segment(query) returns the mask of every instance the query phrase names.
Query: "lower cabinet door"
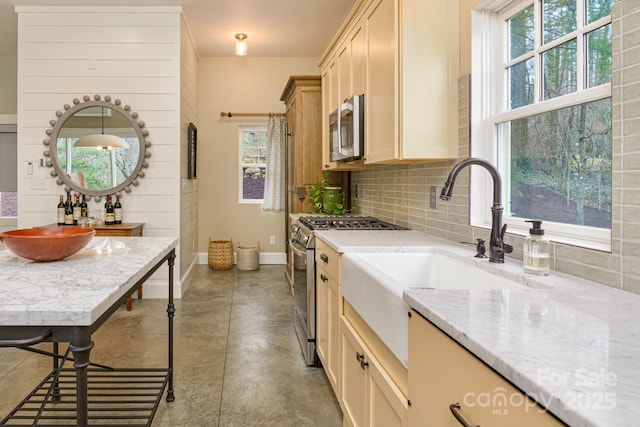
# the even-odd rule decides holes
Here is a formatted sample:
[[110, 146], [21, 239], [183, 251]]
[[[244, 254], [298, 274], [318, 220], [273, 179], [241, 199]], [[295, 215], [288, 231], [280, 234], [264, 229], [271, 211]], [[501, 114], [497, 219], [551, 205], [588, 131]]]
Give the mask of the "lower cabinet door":
[[[566, 425], [529, 399], [525, 394], [416, 312], [412, 310], [412, 315], [409, 321], [409, 398], [412, 402], [409, 412], [409, 427], [461, 427], [465, 421], [470, 426], [513, 427], [557, 427]], [[457, 420], [454, 411], [461, 420]]]
[[340, 401], [340, 389], [339, 385], [340, 373], [340, 344], [341, 340], [340, 329], [340, 322], [341, 310], [340, 306], [341, 298], [339, 285], [333, 278], [329, 277], [327, 292], [327, 306], [328, 352], [328, 361], [325, 371], [338, 401]]
[[342, 375], [340, 383], [342, 399], [341, 404], [343, 412], [343, 426], [348, 427], [362, 427], [366, 426], [366, 409], [367, 400], [366, 396], [367, 388], [367, 374], [364, 346], [349, 323], [342, 318], [342, 343], [341, 347]]
[[408, 424], [408, 403], [406, 399], [402, 394], [379, 364], [375, 358], [369, 358], [369, 374], [370, 378], [369, 387], [369, 420], [368, 425], [372, 427], [406, 427]]
[[316, 351], [320, 360], [322, 362], [325, 372], [327, 368], [328, 346], [328, 306], [327, 308], [328, 277], [327, 273], [322, 269], [318, 269], [316, 276]]
[[408, 405], [406, 399], [398, 388], [366, 346], [350, 323], [343, 316], [342, 321], [342, 374], [340, 382], [342, 386], [342, 403], [344, 426], [389, 427], [406, 427], [408, 423]]

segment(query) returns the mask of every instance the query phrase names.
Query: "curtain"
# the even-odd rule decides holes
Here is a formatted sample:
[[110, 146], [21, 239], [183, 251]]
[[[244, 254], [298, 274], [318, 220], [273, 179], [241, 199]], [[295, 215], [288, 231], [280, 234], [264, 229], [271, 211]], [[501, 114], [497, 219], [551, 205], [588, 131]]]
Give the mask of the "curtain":
[[286, 118], [281, 115], [270, 115], [268, 120], [266, 145], [267, 149], [263, 210], [274, 211], [282, 211], [285, 207], [285, 158]]

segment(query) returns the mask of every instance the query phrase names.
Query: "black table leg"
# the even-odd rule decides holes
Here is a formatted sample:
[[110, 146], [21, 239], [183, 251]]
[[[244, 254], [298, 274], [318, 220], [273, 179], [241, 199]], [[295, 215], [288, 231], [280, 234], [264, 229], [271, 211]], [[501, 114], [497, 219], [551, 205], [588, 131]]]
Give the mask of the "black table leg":
[[175, 254], [175, 248], [171, 253], [168, 259], [169, 281], [167, 315], [168, 313], [168, 359], [169, 377], [167, 395], [166, 399], [168, 403], [175, 400], [173, 385], [173, 321], [175, 310], [173, 288], [173, 281]]
[[76, 371], [77, 414], [77, 427], [87, 427], [88, 423], [88, 377], [87, 368], [90, 363], [90, 352], [94, 344], [91, 340], [90, 334], [84, 331], [76, 334], [69, 347], [74, 357], [74, 367]]

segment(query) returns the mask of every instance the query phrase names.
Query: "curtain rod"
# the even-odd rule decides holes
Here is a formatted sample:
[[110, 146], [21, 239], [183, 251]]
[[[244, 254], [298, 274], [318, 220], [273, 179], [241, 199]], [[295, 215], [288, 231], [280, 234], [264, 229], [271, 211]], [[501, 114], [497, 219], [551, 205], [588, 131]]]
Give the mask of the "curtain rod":
[[220, 115], [222, 117], [229, 117], [227, 118], [236, 117], [243, 117], [258, 116], [262, 117], [275, 116], [283, 116], [286, 114], [284, 113], [243, 113], [225, 112], [221, 112]]

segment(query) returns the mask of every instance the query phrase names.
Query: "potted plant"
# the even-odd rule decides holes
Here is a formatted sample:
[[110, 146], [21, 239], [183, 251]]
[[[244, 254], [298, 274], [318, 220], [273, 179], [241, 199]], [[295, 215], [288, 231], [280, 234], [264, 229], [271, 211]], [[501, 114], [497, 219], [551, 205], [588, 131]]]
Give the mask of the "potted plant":
[[324, 171], [323, 178], [314, 184], [309, 186], [308, 196], [310, 201], [312, 202], [312, 208], [307, 212], [331, 215], [342, 215], [348, 212], [344, 206], [343, 193], [342, 188], [329, 185], [329, 171]]

